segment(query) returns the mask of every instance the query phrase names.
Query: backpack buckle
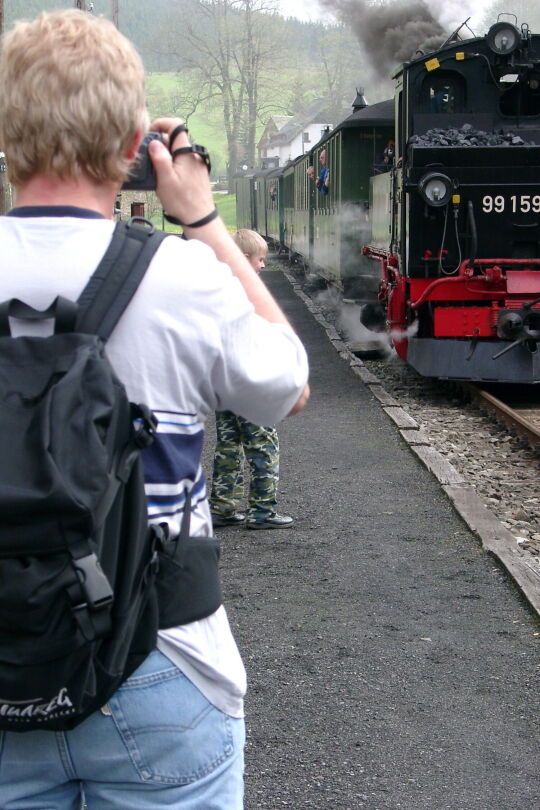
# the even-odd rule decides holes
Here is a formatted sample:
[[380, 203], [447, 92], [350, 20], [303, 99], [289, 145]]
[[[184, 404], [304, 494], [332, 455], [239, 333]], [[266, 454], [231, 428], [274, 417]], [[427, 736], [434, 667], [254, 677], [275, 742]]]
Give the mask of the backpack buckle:
[[151, 445], [154, 439], [154, 435], [158, 425], [158, 420], [154, 413], [145, 404], [139, 404], [135, 406], [132, 405], [132, 409], [136, 409], [136, 416], [132, 415], [132, 417], [136, 422], [136, 428], [133, 436], [133, 440], [136, 446], [141, 449], [145, 448]]
[[109, 582], [103, 571], [96, 555], [92, 553], [84, 557], [73, 560], [73, 564], [86, 599], [86, 604], [77, 607], [87, 607], [91, 610], [98, 610], [112, 603], [114, 594]]
[[148, 236], [154, 233], [156, 229], [155, 225], [149, 220], [144, 217], [140, 216], [132, 216], [126, 224], [126, 228], [131, 228], [134, 226], [138, 226], [141, 230], [145, 230]]

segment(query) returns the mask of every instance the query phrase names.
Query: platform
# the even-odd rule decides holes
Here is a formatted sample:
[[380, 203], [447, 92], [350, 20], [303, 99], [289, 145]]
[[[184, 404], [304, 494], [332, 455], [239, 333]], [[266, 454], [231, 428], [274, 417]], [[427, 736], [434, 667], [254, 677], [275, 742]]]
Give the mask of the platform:
[[[240, 528], [220, 530], [226, 606], [248, 670], [246, 810], [517, 810], [532, 810], [540, 805], [538, 682], [540, 627], [536, 613], [505, 570], [460, 517], [443, 487], [402, 434], [415, 429], [397, 403], [382, 402], [367, 371], [351, 365], [337, 334], [325, 330], [322, 318], [309, 310], [280, 269], [262, 275], [306, 345], [310, 359], [312, 395], [307, 408], [278, 426], [281, 446], [280, 510], [296, 517], [293, 529], [255, 532]], [[444, 486], [460, 490], [460, 483], [449, 479]]]

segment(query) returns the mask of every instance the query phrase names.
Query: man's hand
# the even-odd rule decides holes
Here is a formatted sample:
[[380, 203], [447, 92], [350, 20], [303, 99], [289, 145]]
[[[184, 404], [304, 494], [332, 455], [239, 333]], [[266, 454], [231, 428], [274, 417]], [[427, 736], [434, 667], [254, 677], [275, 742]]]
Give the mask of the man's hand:
[[191, 145], [186, 132], [179, 132], [175, 137], [173, 143], [169, 143], [169, 136], [183, 120], [175, 118], [158, 118], [151, 123], [151, 130], [163, 133], [165, 141], [168, 147], [158, 141], [152, 141], [149, 145], [149, 154], [156, 172], [157, 182], [157, 194], [166, 213], [185, 223], [195, 222], [207, 216], [215, 208], [206, 164], [199, 155], [188, 153], [178, 155], [173, 159], [171, 154], [174, 150]]

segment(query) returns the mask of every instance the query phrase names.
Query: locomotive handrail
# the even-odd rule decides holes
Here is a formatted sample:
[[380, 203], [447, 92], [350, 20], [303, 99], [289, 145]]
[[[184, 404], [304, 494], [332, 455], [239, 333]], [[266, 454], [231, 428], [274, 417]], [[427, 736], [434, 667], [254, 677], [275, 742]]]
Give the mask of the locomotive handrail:
[[420, 296], [415, 302], [411, 302], [410, 305], [411, 309], [416, 309], [429, 298], [430, 295], [434, 288], [443, 284], [447, 284], [458, 283], [462, 284], [465, 280], [463, 275], [458, 275], [460, 276], [438, 278], [426, 287]]
[[520, 266], [529, 265], [535, 265], [540, 268], [540, 258], [499, 258], [495, 259], [483, 258], [475, 258], [472, 263], [474, 265], [493, 265], [502, 266], [500, 265], [509, 266], [516, 265]]
[[[486, 258], [482, 259], [474, 259], [473, 266], [469, 266], [469, 259], [464, 260], [459, 267], [458, 274], [455, 276], [436, 279], [424, 289], [418, 299], [410, 302], [411, 309], [415, 310], [428, 299], [435, 288], [443, 284], [462, 283], [470, 280], [481, 281], [485, 281], [492, 284], [503, 280], [501, 265], [506, 267], [532, 265], [540, 266], [540, 259], [523, 259], [505, 258], [489, 259]], [[481, 265], [482, 267], [491, 268], [499, 273], [500, 278], [490, 277], [486, 274], [474, 276], [474, 265]], [[472, 292], [478, 295], [487, 295], [492, 296], [503, 295], [503, 290], [498, 293], [493, 290], [489, 290], [475, 289], [468, 287], [469, 292]]]

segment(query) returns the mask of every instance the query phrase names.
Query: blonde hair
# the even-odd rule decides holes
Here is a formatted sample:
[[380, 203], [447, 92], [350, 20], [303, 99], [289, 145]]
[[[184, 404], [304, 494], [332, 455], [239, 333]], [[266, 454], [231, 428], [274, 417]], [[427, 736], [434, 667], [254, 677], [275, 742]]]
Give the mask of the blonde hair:
[[52, 174], [64, 179], [75, 179], [83, 173], [98, 182], [108, 181], [121, 182], [126, 178], [130, 162], [125, 154], [139, 129], [146, 129], [148, 120], [144, 98], [144, 70], [141, 59], [132, 44], [108, 21], [75, 9], [40, 14], [34, 21], [21, 21], [3, 38], [0, 56], [0, 143], [6, 154], [10, 180], [17, 186], [39, 173]]
[[244, 254], [249, 257], [258, 256], [266, 256], [268, 249], [268, 245], [262, 236], [255, 231], [247, 229], [239, 229], [233, 236], [234, 240]]

